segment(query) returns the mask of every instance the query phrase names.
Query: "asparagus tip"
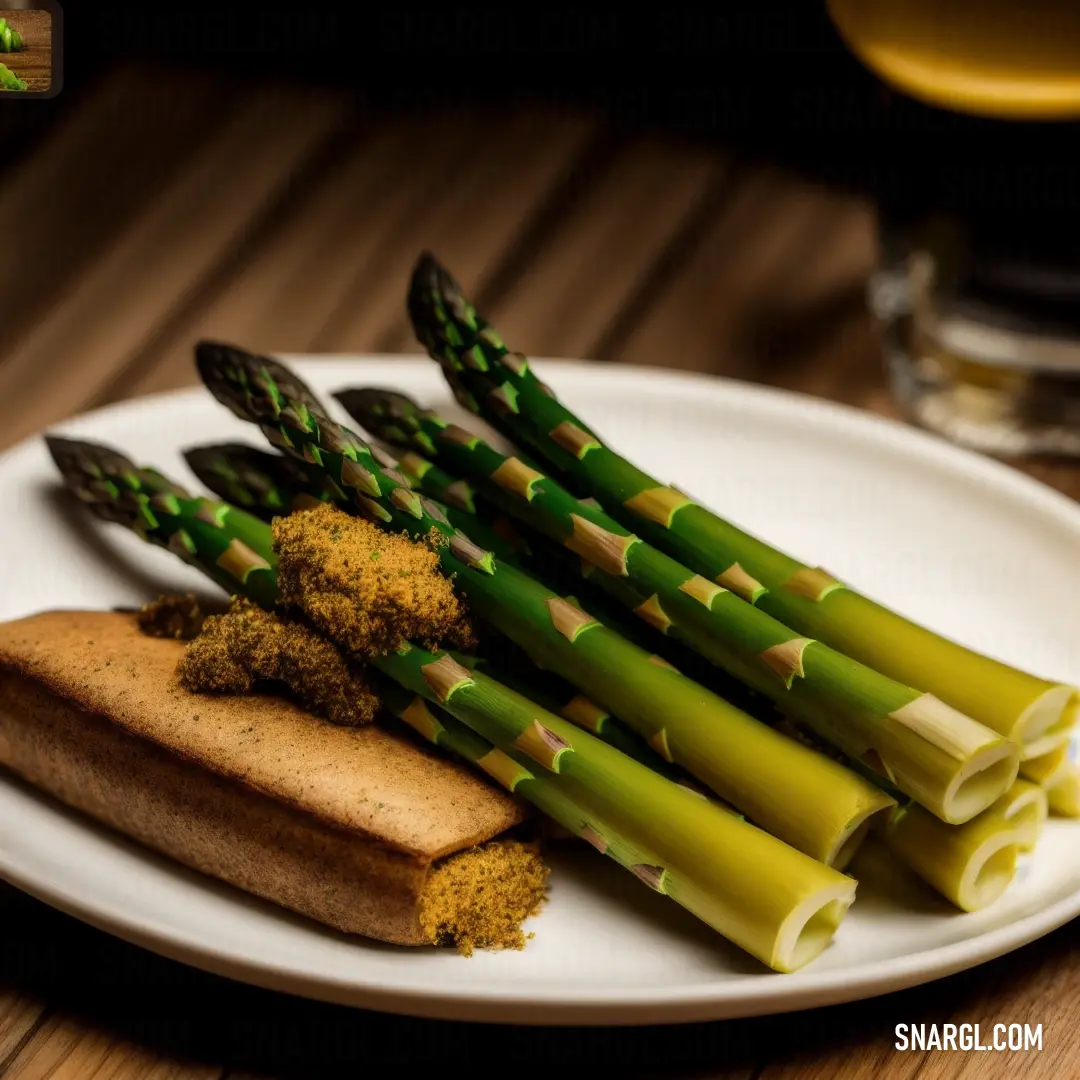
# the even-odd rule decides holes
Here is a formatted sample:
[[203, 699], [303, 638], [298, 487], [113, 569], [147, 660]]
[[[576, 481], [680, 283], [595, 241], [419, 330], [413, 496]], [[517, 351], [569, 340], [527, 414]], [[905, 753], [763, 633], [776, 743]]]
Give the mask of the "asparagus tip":
[[326, 412], [316, 394], [287, 366], [267, 356], [253, 353], [231, 343], [202, 339], [196, 343], [194, 351], [196, 367], [200, 377], [218, 400], [247, 420], [252, 410], [249, 402], [241, 400], [244, 393], [260, 396], [266, 393], [265, 381], [268, 377], [284, 395], [322, 417]]
[[85, 476], [89, 468], [97, 468], [110, 473], [136, 472], [137, 468], [129, 458], [106, 444], [82, 440], [76, 440], [54, 435], [44, 435], [44, 440], [54, 463], [68, 481], [74, 476]]
[[408, 435], [419, 429], [418, 417], [422, 410], [419, 404], [412, 398], [398, 391], [379, 387], [365, 387], [343, 390], [332, 395], [351, 416], [355, 418], [370, 435], [392, 445], [398, 445], [407, 441]]
[[203, 444], [182, 449], [181, 454], [185, 462], [197, 476], [204, 470], [223, 460], [231, 461], [255, 459], [261, 461], [265, 459], [276, 461], [277, 457], [248, 444], [236, 442], [224, 442], [220, 443]]
[[429, 249], [423, 249], [418, 256], [412, 275], [412, 280], [415, 285], [423, 284], [428, 287], [436, 285], [439, 278], [447, 273], [443, 265]]
[[433, 308], [437, 303], [437, 299], [444, 301], [450, 298], [463, 296], [458, 282], [430, 251], [425, 249], [419, 255], [411, 276], [407, 299], [407, 310], [419, 338], [425, 345], [429, 344], [426, 327]]
[[65, 460], [75, 453], [79, 444], [74, 440], [55, 435], [45, 434], [43, 439], [52, 459], [58, 468], [63, 469]]

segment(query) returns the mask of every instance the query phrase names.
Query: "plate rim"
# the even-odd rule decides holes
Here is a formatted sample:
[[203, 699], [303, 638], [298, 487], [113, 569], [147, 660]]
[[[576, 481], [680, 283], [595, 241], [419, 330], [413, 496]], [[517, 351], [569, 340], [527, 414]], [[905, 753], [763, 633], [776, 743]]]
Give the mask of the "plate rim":
[[[505, 981], [486, 993], [483, 986], [417, 989], [329, 975], [317, 976], [280, 961], [268, 962], [201, 946], [174, 928], [156, 928], [129, 914], [123, 916], [21, 874], [0, 852], [0, 877], [58, 910], [140, 947], [209, 972], [273, 990], [329, 1002], [425, 1018], [550, 1026], [667, 1024], [758, 1016], [809, 1009], [869, 998], [934, 981], [1000, 957], [1057, 929], [1080, 914], [1080, 889], [1062, 897], [1048, 907], [959, 941], [877, 962], [878, 971], [850, 967], [782, 975], [766, 972], [724, 986], [706, 982], [658, 992], [645, 988], [613, 988], [574, 1000], [552, 986], [536, 987], [507, 996]], [[658, 382], [707, 389], [708, 395], [737, 405], [746, 401], [776, 418], [790, 418], [793, 410], [840, 422], [850, 435], [915, 455], [954, 475], [961, 474], [1040, 510], [1080, 536], [1080, 503], [1002, 462], [974, 453], [911, 425], [852, 406], [793, 391], [694, 372], [599, 361], [537, 357], [537, 367], [560, 366], [566, 374], [626, 378], [655, 388]], [[206, 393], [192, 385], [106, 405], [50, 425], [49, 431], [112, 424], [117, 418]], [[324, 373], [339, 365], [392, 365], [417, 371], [434, 363], [422, 354], [296, 354], [274, 353], [288, 363]], [[0, 453], [0, 473], [39, 445], [41, 431]]]

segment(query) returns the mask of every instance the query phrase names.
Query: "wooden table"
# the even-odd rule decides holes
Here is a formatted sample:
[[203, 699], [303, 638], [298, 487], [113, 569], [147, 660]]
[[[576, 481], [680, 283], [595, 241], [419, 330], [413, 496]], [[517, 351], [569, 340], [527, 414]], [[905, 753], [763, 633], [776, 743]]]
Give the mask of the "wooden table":
[[[9, 444], [88, 407], [193, 383], [192, 343], [209, 335], [272, 352], [416, 351], [403, 312], [404, 285], [417, 252], [428, 246], [448, 262], [511, 341], [534, 354], [678, 367], [753, 379], [892, 414], [875, 331], [862, 295], [876, 253], [870, 209], [781, 173], [664, 139], [613, 135], [592, 117], [551, 112], [446, 112], [376, 117], [333, 97], [286, 88], [220, 85], [215, 78], [127, 69], [114, 72], [0, 187], [5, 253], [0, 270], [0, 430]], [[930, 986], [865, 1003], [761, 1020], [651, 1030], [541, 1031], [416, 1022], [312, 1004], [226, 982], [143, 953], [0, 886], [0, 1076], [5, 1080], [218, 1080], [248, 1076], [336, 1076], [371, 1069], [498, 1063], [500, 1071], [583, 1068], [637, 1075], [778, 1080], [848, 1078], [1080, 1076], [1080, 921], [1000, 961]], [[1040, 1054], [895, 1052], [894, 1025], [920, 1023], [1042, 1023], [1046, 1048]], [[1034, 468], [1042, 478], [1080, 497], [1080, 469], [1050, 464]], [[79, 167], [91, 158], [124, 166], [103, 170]]]
[[18, 30], [26, 46], [25, 50], [10, 54], [0, 54], [0, 61], [27, 83], [27, 92], [41, 93], [49, 90], [52, 82], [53, 70], [52, 14], [47, 10], [5, 10], [3, 0], [0, 0], [0, 14], [14, 30]]

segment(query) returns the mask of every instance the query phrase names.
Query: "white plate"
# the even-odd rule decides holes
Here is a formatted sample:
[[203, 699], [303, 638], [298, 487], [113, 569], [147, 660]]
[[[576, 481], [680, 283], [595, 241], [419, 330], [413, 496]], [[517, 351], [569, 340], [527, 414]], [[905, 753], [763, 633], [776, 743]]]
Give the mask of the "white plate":
[[[919, 984], [991, 959], [1045, 934], [1080, 913], [1080, 824], [1054, 821], [1022, 879], [990, 910], [961, 915], [868, 852], [857, 865], [860, 895], [831, 948], [797, 975], [769, 974], [676, 906], [634, 884], [612, 863], [586, 851], [556, 864], [550, 903], [528, 928], [536, 933], [523, 953], [479, 954], [468, 960], [446, 951], [399, 949], [338, 936], [158, 858], [64, 810], [9, 778], [0, 777], [0, 875], [58, 908], [155, 951], [223, 975], [307, 996], [422, 1016], [535, 1024], [642, 1024], [747, 1016], [847, 1001]], [[713, 379], [611, 366], [541, 363], [562, 396], [629, 455], [811, 563], [823, 563], [883, 601], [975, 647], [1052, 677], [1080, 682], [1080, 506], [1006, 469], [896, 424], [810, 399]], [[200, 575], [122, 531], [96, 522], [55, 494], [53, 469], [40, 441], [33, 440], [0, 458], [0, 566], [3, 577], [0, 619], [51, 607], [104, 607], [142, 602], [160, 589], [206, 588]], [[57, 432], [99, 439], [190, 481], [179, 448], [235, 436], [260, 446], [260, 436], [199, 390], [128, 403], [57, 426]], [[435, 365], [425, 359], [311, 360], [303, 372], [320, 391], [366, 384], [393, 385], [455, 413]]]

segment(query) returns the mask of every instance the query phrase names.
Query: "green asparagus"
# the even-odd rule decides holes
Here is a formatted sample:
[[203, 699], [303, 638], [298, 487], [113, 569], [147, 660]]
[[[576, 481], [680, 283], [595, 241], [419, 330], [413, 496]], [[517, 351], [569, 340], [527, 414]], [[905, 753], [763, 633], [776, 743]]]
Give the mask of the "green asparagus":
[[241, 443], [224, 443], [185, 449], [183, 456], [191, 471], [206, 488], [219, 497], [266, 520], [310, 505], [315, 501], [329, 501], [336, 497], [328, 483], [320, 480], [292, 458], [265, 452]]
[[629, 643], [581, 609], [452, 528], [439, 509], [408, 486], [398, 471], [381, 469], [360, 437], [283, 392], [277, 362], [226, 345], [204, 342], [195, 350], [199, 372], [212, 393], [235, 413], [260, 426], [269, 441], [294, 457], [324, 467], [337, 485], [353, 493], [354, 509], [381, 526], [404, 530], [416, 537], [437, 536], [436, 550], [445, 572], [455, 578], [472, 612], [523, 648], [539, 666], [557, 673], [641, 735], [669, 762], [681, 765], [706, 786], [775, 836], [824, 862], [847, 858], [864, 833], [870, 817], [893, 804], [880, 790], [854, 773], [788, 740]]
[[762, 610], [741, 600], [734, 589], [712, 584], [632, 534], [592, 503], [577, 499], [552, 479], [497, 451], [478, 436], [419, 407], [404, 395], [359, 390], [349, 406], [361, 411], [367, 428], [386, 440], [422, 450], [475, 481], [490, 499], [582, 558], [592, 569], [592, 578], [649, 623], [680, 638], [724, 670], [774, 701], [782, 711], [809, 725], [852, 758], [861, 760], [946, 822], [957, 824], [971, 819], [999, 798], [1016, 778], [1018, 751], [1008, 740], [918, 690], [897, 683], [811, 639], [802, 638]]
[[[965, 911], [979, 910], [996, 900], [1014, 876], [1018, 851], [1030, 849], [1046, 812], [1046, 797], [1033, 785], [1018, 780], [1009, 792], [971, 821], [957, 827], [945, 824], [894, 789], [887, 791], [901, 802], [880, 833], [893, 855], [950, 901]], [[420, 430], [404, 398], [391, 392], [349, 391], [336, 395], [338, 401], [373, 434], [405, 447], [412, 443], [394, 417], [415, 433]], [[397, 457], [403, 472], [417, 483], [418, 489], [437, 496], [456, 480], [415, 451], [407, 449]], [[767, 718], [792, 738], [799, 738], [823, 753], [830, 749], [775, 714]], [[473, 506], [483, 505], [481, 492], [472, 489]], [[543, 550], [543, 541], [533, 543], [536, 550]], [[847, 765], [861, 768], [858, 762], [843, 761]], [[525, 694], [537, 701], [531, 688]]]
[[[488, 677], [459, 665], [450, 654], [408, 646], [367, 660], [407, 693], [391, 692], [391, 708], [425, 737], [458, 753], [622, 865], [652, 889], [676, 901], [739, 946], [779, 972], [792, 972], [819, 954], [828, 944], [855, 896], [855, 882], [665, 778]], [[153, 470], [140, 469], [109, 449], [51, 438], [48, 446], [70, 489], [100, 515], [176, 552], [219, 582], [221, 539], [203, 528], [202, 508], [209, 500], [195, 498]], [[254, 573], [237, 574], [227, 587], [267, 607], [275, 604], [267, 583], [277, 583], [273, 550], [257, 582]], [[243, 526], [245, 538], [261, 531], [261, 551], [272, 536], [271, 527], [234, 508], [214, 519], [228, 546], [241, 542], [231, 529]], [[163, 488], [173, 497], [164, 526], [151, 505]], [[173, 546], [168, 541], [182, 531], [193, 543]], [[440, 710], [459, 723], [447, 723]]]
[[983, 909], [999, 898], [1014, 878], [1018, 854], [1032, 849], [1045, 822], [1048, 810], [1046, 794], [1038, 785], [1019, 779], [995, 804], [962, 826], [947, 826], [917, 806], [899, 808], [884, 830], [884, 842], [893, 855], [911, 868], [925, 881], [962, 910], [971, 912]]
[[[890, 813], [876, 818], [871, 833], [885, 844], [890, 854], [962, 911], [977, 911], [995, 901], [1015, 877], [1018, 853], [1033, 846], [1047, 815], [1047, 801], [1028, 781], [1017, 779], [1008, 792], [974, 818], [960, 825], [949, 825], [887, 783], [882, 786], [898, 803]], [[780, 731], [822, 753], [830, 753], [844, 764], [872, 778], [868, 769], [825, 744], [813, 732], [782, 715], [770, 718]]]
[[1052, 812], [1058, 815], [1072, 817], [1080, 817], [1080, 766], [1078, 762], [1078, 749], [1080, 745], [1080, 734], [1076, 734], [1071, 741], [1060, 745], [1048, 753], [1022, 763], [1021, 772], [1023, 777], [1040, 785], [1047, 793]]
[[[949, 826], [905, 798], [902, 792], [885, 786], [901, 803], [881, 833], [892, 853], [946, 898], [966, 912], [981, 909], [997, 899], [1014, 876], [1017, 852], [1024, 849], [1041, 817], [1030, 784], [1017, 780], [1010, 791], [964, 825]], [[403, 451], [398, 460], [422, 463], [427, 461], [417, 450], [439, 453], [438, 430], [425, 429], [418, 409], [403, 395], [390, 391], [360, 389], [335, 394], [338, 401], [371, 433]], [[806, 735], [773, 715], [768, 722], [780, 723], [781, 729], [800, 738]], [[414, 466], [421, 486], [429, 472]], [[441, 472], [440, 484], [452, 477], [433, 466], [431, 472]], [[484, 498], [482, 489], [473, 489], [474, 500]], [[1020, 793], [1025, 792], [1023, 810], [1019, 810]], [[842, 758], [847, 765], [859, 767], [859, 763]], [[1045, 796], [1041, 814], [1045, 818]], [[810, 744], [823, 749], [817, 740]], [[760, 705], [754, 714], [761, 716]], [[501, 501], [496, 490], [494, 500]]]
[[[223, 443], [190, 448], [184, 452], [185, 459], [197, 478], [215, 495], [247, 510], [264, 520], [272, 521], [274, 517], [323, 502], [348, 507], [352, 500], [322, 470], [280, 454], [269, 453], [241, 443]], [[433, 501], [456, 529], [467, 529], [474, 540], [503, 559], [517, 560], [522, 539], [483, 522], [459, 509], [440, 503], [433, 497]], [[383, 454], [381, 464], [389, 468], [398, 468], [397, 461]], [[412, 477], [402, 470], [411, 486]]]
[[126, 457], [95, 444], [46, 436], [47, 447], [73, 493], [104, 519], [125, 526], [144, 539], [167, 549], [188, 562], [195, 562], [229, 593], [241, 592], [263, 605], [276, 596], [272, 540], [263, 521], [224, 502], [196, 496], [152, 469], [137, 469]]
[[[190, 448], [183, 455], [194, 473], [212, 493], [270, 522], [285, 509], [306, 507], [312, 499], [347, 505], [348, 499], [326, 476], [283, 455], [267, 453], [243, 444], [229, 443]], [[510, 683], [515, 689], [560, 715], [579, 724], [663, 774], [687, 783], [687, 774], [664, 761], [641, 737], [551, 672], [540, 672], [520, 649], [501, 638], [495, 670], [504, 682], [519, 672], [520, 684]], [[515, 559], [519, 552], [506, 542], [507, 532], [489, 526], [468, 511], [443, 505], [450, 522], [502, 558]], [[404, 476], [421, 492], [436, 498], [444, 493], [450, 478], [438, 479], [439, 470], [414, 454], [402, 454], [397, 465]], [[625, 622], [606, 618], [611, 612], [590, 612], [627, 637]], [[744, 689], [735, 683], [721, 694], [730, 700], [729, 691]], [[520, 675], [532, 669], [533, 675]], [[644, 641], [635, 640], [644, 649]]]
[[[348, 502], [338, 488], [290, 458], [261, 451], [243, 444], [230, 443], [192, 448], [183, 455], [195, 474], [212, 493], [269, 521], [282, 513], [310, 505], [309, 501]], [[519, 656], [516, 664], [491, 664], [490, 658], [454, 654], [455, 660], [472, 670], [481, 669], [549, 710], [590, 730], [605, 741], [671, 779], [686, 783], [685, 773], [666, 762], [637, 735], [577, 692], [571, 685], [549, 673], [529, 677]], [[317, 486], [322, 489], [317, 496], [308, 493]], [[470, 521], [471, 526], [478, 527], [480, 521]]]
[[414, 452], [407, 451], [398, 457], [398, 470], [409, 480], [410, 485], [442, 504], [451, 524], [469, 535], [483, 546], [492, 547], [478, 536], [479, 529], [494, 533], [502, 544], [509, 546], [513, 560], [529, 562], [533, 553], [529, 541], [511, 519], [496, 508], [481, 504], [486, 512], [481, 519], [478, 514], [478, 496], [473, 486], [466, 481], [449, 475], [429, 460]]
[[10, 53], [24, 50], [25, 45], [20, 33], [4, 18], [0, 17], [0, 53]]
[[665, 485], [616, 453], [541, 382], [524, 356], [509, 350], [497, 332], [476, 311], [452, 276], [426, 252], [418, 262], [410, 289], [409, 310], [418, 338], [442, 367], [459, 401], [570, 477], [580, 491], [596, 497], [614, 516], [709, 580], [724, 585], [798, 632], [828, 645], [891, 678], [926, 691], [1020, 745], [1030, 757], [1048, 748], [1041, 742], [1065, 725], [1068, 705], [1080, 695], [1074, 687], [1036, 677], [952, 642], [858, 593], [822, 569], [808, 566], [730, 523], [671, 486]]
[[[497, 534], [513, 543], [522, 565], [532, 575], [562, 594], [581, 592], [582, 605], [603, 624], [760, 720], [775, 714], [775, 706], [768, 698], [727, 674], [673, 636], [663, 632], [632, 614], [641, 599], [624, 579], [594, 574], [576, 554], [520, 521], [512, 522], [499, 505], [503, 493], [495, 489], [494, 501], [465, 480], [448, 473], [414, 449], [406, 449], [398, 456], [399, 468], [416, 490], [435, 499], [441, 499], [449, 486], [466, 486], [476, 512], [470, 518], [460, 509], [452, 523], [473, 538], [477, 516], [483, 522], [491, 521]], [[380, 407], [366, 390], [347, 390], [333, 395], [361, 425], [384, 441], [407, 445], [405, 434], [380, 428], [381, 420], [369, 413], [370, 406]], [[400, 396], [391, 391], [378, 391], [378, 395]]]

